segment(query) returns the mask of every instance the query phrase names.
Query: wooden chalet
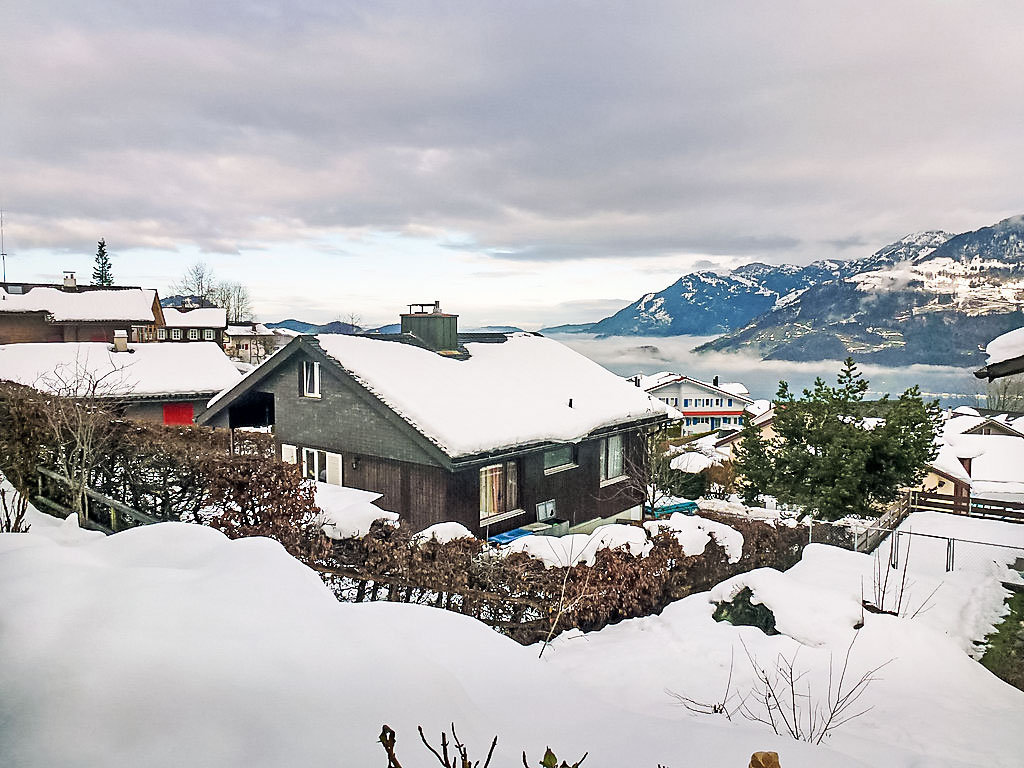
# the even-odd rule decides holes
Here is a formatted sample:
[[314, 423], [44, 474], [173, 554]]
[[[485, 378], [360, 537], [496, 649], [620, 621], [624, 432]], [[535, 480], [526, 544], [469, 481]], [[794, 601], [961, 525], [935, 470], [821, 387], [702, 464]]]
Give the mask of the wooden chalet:
[[299, 336], [210, 404], [199, 423], [228, 428], [272, 425], [278, 454], [284, 461], [299, 463], [308, 478], [383, 494], [377, 506], [397, 513], [416, 530], [441, 521], [458, 521], [477, 534], [486, 537], [528, 525], [560, 520], [572, 526], [596, 519], [640, 514], [644, 433], [667, 419], [665, 406], [566, 346], [536, 334], [459, 334], [456, 315], [444, 314], [437, 305], [414, 305], [402, 317], [401, 334]]
[[78, 286], [73, 273], [68, 272], [62, 285], [10, 282], [0, 283], [0, 344], [40, 342], [100, 342], [113, 343], [115, 331], [124, 331], [132, 342], [146, 342], [155, 340], [158, 329], [164, 325], [164, 318], [156, 290], [136, 287]]

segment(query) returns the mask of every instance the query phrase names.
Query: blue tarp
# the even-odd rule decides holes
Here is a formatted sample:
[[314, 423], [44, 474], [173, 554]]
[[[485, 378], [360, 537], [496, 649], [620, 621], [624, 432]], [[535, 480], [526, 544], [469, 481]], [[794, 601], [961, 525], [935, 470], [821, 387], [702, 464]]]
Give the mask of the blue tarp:
[[650, 507], [645, 506], [645, 512], [648, 516], [652, 514], [655, 519], [669, 516], [674, 513], [678, 512], [689, 515], [695, 514], [698, 510], [697, 502], [689, 501], [657, 507], [652, 512]]
[[493, 536], [487, 539], [489, 543], [502, 545], [507, 544], [519, 538], [526, 536], [533, 535], [534, 532], [522, 528], [518, 528], [510, 531]]

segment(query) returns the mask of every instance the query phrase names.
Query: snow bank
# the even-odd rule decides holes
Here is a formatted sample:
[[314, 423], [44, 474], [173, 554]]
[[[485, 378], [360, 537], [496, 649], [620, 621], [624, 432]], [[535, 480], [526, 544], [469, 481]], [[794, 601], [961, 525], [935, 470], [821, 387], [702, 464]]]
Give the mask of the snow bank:
[[501, 549], [501, 553], [523, 552], [542, 561], [549, 567], [562, 567], [580, 564], [593, 565], [597, 552], [602, 549], [614, 549], [623, 547], [633, 556], [645, 556], [650, 552], [651, 544], [643, 528], [620, 524], [612, 524], [599, 527], [590, 534], [572, 534], [560, 537], [531, 535], [517, 539]]
[[715, 459], [698, 452], [690, 451], [679, 454], [670, 461], [670, 468], [685, 473], [696, 474], [720, 462]]
[[[600, 642], [589, 645], [589, 681], [579, 682], [565, 656], [537, 659], [537, 649], [522, 647], [468, 617], [422, 606], [392, 603], [340, 604], [314, 574], [266, 538], [230, 540], [210, 528], [169, 522], [66, 546], [28, 534], [0, 535], [0, 723], [0, 751], [4, 765], [19, 768], [167, 767], [276, 768], [283, 766], [376, 766], [387, 762], [376, 739], [384, 722], [397, 730], [399, 755], [405, 765], [427, 765], [431, 759], [415, 734], [418, 724], [433, 738], [451, 722], [479, 760], [496, 732], [500, 737], [492, 768], [520, 767], [522, 748], [536, 761], [548, 744], [562, 757], [575, 759], [588, 750], [595, 765], [745, 766], [754, 750], [780, 751], [786, 768], [909, 765], [885, 752], [885, 761], [862, 763], [833, 751], [780, 739], [756, 724], [740, 722], [729, 728], [690, 719], [680, 710], [664, 706], [664, 691], [695, 658], [671, 645], [656, 645], [633, 657]], [[590, 684], [616, 669], [628, 684], [596, 696]], [[1004, 717], [1016, 716], [1012, 699], [981, 690]], [[663, 704], [638, 712], [624, 703], [643, 696]], [[717, 664], [718, 652], [700, 658], [700, 680]], [[644, 670], [656, 660], [662, 677], [650, 679]]]
[[673, 513], [668, 519], [644, 522], [644, 527], [652, 537], [666, 530], [674, 534], [687, 555], [697, 555], [703, 553], [707, 543], [713, 538], [726, 552], [729, 562], [736, 563], [742, 558], [744, 538], [742, 534], [729, 526], [719, 522], [695, 516]]
[[361, 538], [368, 533], [373, 522], [383, 520], [396, 525], [399, 517], [397, 513], [383, 510], [372, 504], [383, 494], [319, 482], [317, 482], [315, 499], [318, 507], [322, 510], [321, 525], [325, 535], [332, 539]]
[[666, 413], [667, 406], [603, 367], [554, 340], [529, 334], [513, 334], [503, 343], [468, 343], [469, 360], [450, 359], [409, 344], [337, 334], [317, 335], [316, 339], [323, 350], [404, 418], [453, 457], [540, 441], [575, 442], [598, 428]]
[[458, 539], [475, 538], [474, 534], [461, 524], [457, 522], [442, 522], [430, 526], [414, 535], [414, 540], [421, 540], [428, 541], [432, 539], [440, 543], [446, 543]]
[[[940, 582], [925, 611], [914, 618], [865, 613], [863, 629], [855, 630], [862, 591], [870, 597], [875, 557], [821, 545], [807, 546], [802, 561], [785, 573], [764, 569], [737, 576], [707, 592], [670, 604], [660, 615], [625, 621], [592, 634], [564, 633], [544, 655], [554, 667], [569, 674], [597, 700], [628, 714], [674, 717], [680, 721], [716, 722], [738, 736], [748, 723], [690, 712], [664, 691], [675, 692], [702, 702], [720, 702], [729, 683], [734, 707], [756, 682], [744, 646], [761, 666], [772, 668], [777, 658], [793, 659], [802, 684], [820, 698], [836, 678], [852, 638], [857, 638], [850, 656], [849, 680], [884, 664], [860, 702], [868, 711], [836, 731], [826, 744], [869, 765], [910, 768], [926, 765], [947, 768], [1017, 768], [1024, 745], [1024, 694], [994, 677], [966, 653], [969, 647], [988, 632], [1006, 593], [999, 579], [1012, 578], [1010, 550], [957, 544], [957, 570], [945, 575], [945, 541], [936, 539], [934, 546], [914, 540], [908, 571], [911, 607], [916, 610]], [[1024, 545], [1024, 526], [931, 513], [915, 513], [904, 524], [909, 530]], [[768, 637], [754, 627], [737, 627], [711, 619], [715, 600], [731, 597], [745, 586], [775, 613], [780, 635]], [[780, 751], [782, 765], [788, 766], [790, 755]], [[883, 545], [882, 562], [889, 556]]]

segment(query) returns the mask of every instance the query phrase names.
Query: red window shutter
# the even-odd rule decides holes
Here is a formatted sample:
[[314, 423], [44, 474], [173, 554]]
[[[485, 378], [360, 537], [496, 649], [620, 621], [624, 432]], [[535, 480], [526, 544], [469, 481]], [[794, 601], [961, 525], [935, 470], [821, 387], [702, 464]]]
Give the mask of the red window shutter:
[[193, 423], [193, 404], [186, 402], [184, 403], [166, 403], [163, 407], [163, 418], [164, 424], [171, 425], [188, 425]]

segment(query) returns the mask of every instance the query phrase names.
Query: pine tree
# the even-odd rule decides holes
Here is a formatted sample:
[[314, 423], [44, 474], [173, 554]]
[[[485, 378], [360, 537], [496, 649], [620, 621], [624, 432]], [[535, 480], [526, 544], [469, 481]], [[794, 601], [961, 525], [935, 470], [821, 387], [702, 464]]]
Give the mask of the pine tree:
[[96, 264], [92, 274], [92, 284], [99, 286], [108, 286], [113, 285], [112, 265], [109, 257], [106, 251], [105, 239], [98, 240], [98, 246], [95, 260]]
[[864, 421], [863, 400], [869, 386], [848, 357], [833, 388], [819, 378], [796, 399], [785, 382], [780, 382], [773, 425], [777, 437], [765, 442], [758, 431], [749, 426], [737, 449], [735, 465], [744, 478], [742, 483], [745, 499], [752, 500], [759, 493], [769, 493], [783, 502], [797, 504], [823, 519], [836, 519], [848, 515], [878, 515], [879, 505], [897, 498], [901, 488], [919, 482], [935, 453], [934, 438], [938, 428], [939, 410], [937, 402], [924, 403], [916, 386], [906, 391], [892, 404], [886, 395], [876, 406], [885, 416], [885, 422], [872, 429]]

